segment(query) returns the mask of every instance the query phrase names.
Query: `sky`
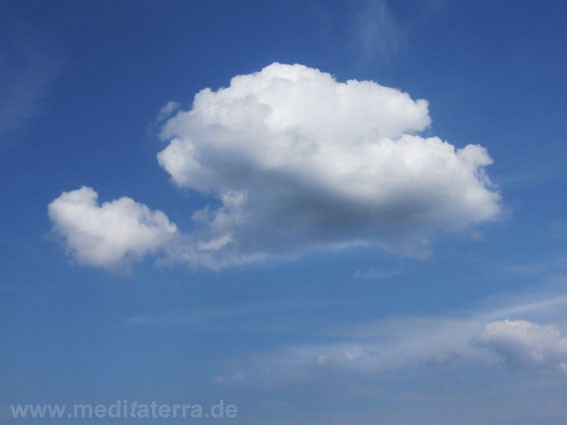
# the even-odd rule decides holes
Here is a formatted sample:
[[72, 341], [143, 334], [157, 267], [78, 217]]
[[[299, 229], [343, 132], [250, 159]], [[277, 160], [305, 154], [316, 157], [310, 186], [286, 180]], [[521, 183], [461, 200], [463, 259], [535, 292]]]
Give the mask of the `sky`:
[[[0, 1], [0, 409], [1, 423], [30, 424], [38, 420], [12, 418], [10, 404], [110, 404], [118, 400], [211, 405], [221, 400], [238, 406], [237, 418], [191, 420], [198, 422], [256, 425], [445, 425], [555, 425], [567, 422], [567, 206], [566, 202], [567, 74], [566, 2], [413, 0], [275, 1], [4, 1]], [[185, 423], [188, 419], [146, 419], [144, 423]], [[117, 419], [101, 418], [79, 422], [111, 425]], [[44, 423], [75, 424], [76, 419], [42, 419]]]

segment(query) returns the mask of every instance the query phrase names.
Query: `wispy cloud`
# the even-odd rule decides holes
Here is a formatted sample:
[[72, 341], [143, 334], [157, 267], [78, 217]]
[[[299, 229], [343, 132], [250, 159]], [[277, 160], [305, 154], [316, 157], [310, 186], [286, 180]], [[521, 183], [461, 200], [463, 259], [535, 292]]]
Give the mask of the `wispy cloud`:
[[356, 14], [354, 28], [354, 40], [357, 46], [359, 46], [363, 56], [366, 61], [372, 61], [378, 59], [386, 64], [391, 65], [399, 51], [406, 47], [408, 36], [408, 29], [397, 21], [390, 8], [387, 0], [369, 0], [361, 3], [361, 7]]
[[214, 381], [218, 384], [229, 384], [239, 382], [245, 380], [246, 376], [242, 373], [240, 372], [234, 373], [236, 374], [225, 376], [227, 375], [219, 375], [215, 377]]
[[[319, 368], [331, 368], [356, 375], [379, 374], [421, 366], [442, 366], [458, 364], [468, 367], [488, 368], [499, 365], [500, 359], [492, 347], [501, 347], [493, 337], [489, 342], [487, 330], [494, 323], [529, 323], [528, 330], [532, 331], [521, 348], [528, 349], [538, 341], [538, 335], [544, 334], [549, 342], [545, 352], [549, 354], [559, 346], [563, 350], [565, 341], [560, 332], [567, 330], [564, 311], [567, 304], [567, 296], [554, 296], [530, 302], [511, 301], [496, 308], [465, 312], [448, 316], [413, 317], [392, 317], [369, 322], [351, 324], [334, 327], [319, 335], [312, 338], [312, 344], [291, 344], [286, 347], [279, 347], [277, 352], [269, 351], [259, 353], [255, 361], [243, 360], [246, 364], [259, 364], [278, 372], [271, 378], [286, 381], [289, 376], [295, 376], [302, 370], [313, 370]], [[561, 350], [561, 359], [556, 362], [558, 368], [567, 369], [567, 355]], [[251, 368], [245, 372], [250, 377], [258, 376], [258, 372]], [[505, 347], [514, 346], [514, 341], [525, 341], [516, 333], [517, 338]], [[488, 343], [479, 344], [483, 337]], [[515, 320], [518, 322], [502, 322], [506, 320]], [[553, 324], [548, 323], [552, 320], [558, 320]]]
[[248, 334], [269, 333], [289, 333], [290, 327], [297, 327], [306, 326], [308, 320], [309, 330], [322, 329], [323, 320], [305, 316], [305, 312], [318, 308], [330, 308], [332, 304], [320, 301], [315, 304], [306, 300], [297, 300], [293, 302], [286, 301], [278, 302], [231, 305], [222, 308], [202, 306], [169, 311], [143, 312], [131, 316], [122, 321], [118, 326], [154, 328], [182, 328], [188, 332], [242, 331]]
[[181, 107], [180, 103], [176, 101], [169, 101], [161, 108], [156, 117], [155, 120], [157, 124], [161, 124], [167, 119], [171, 117], [171, 115]]
[[33, 35], [33, 32], [23, 29], [8, 29], [3, 31], [0, 43], [0, 100], [0, 147], [8, 142], [11, 133], [23, 125], [26, 120], [30, 119], [41, 110], [41, 101], [47, 94], [51, 86], [59, 74], [62, 64], [55, 49]]
[[354, 273], [351, 281], [354, 282], [362, 280], [382, 280], [387, 279], [398, 276], [405, 272], [401, 270], [389, 271], [380, 271], [373, 269], [369, 269], [367, 270], [358, 270]]
[[406, 13], [403, 20], [398, 17], [395, 12], [395, 7], [399, 2], [384, 0], [363, 0], [354, 3], [350, 36], [352, 50], [356, 52], [355, 59], [359, 64], [379, 63], [382, 68], [393, 69], [401, 53], [406, 49], [409, 44], [412, 32], [419, 30], [427, 21], [443, 7], [445, 0], [433, 0], [425, 2], [417, 2], [413, 4], [411, 12]]

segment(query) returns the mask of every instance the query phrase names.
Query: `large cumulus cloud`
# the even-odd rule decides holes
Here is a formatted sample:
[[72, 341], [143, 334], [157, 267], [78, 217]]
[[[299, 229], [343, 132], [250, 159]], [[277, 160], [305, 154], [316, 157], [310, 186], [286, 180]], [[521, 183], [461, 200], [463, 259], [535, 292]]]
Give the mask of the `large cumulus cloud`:
[[174, 259], [191, 265], [217, 268], [229, 265], [261, 261], [267, 258], [294, 258], [312, 251], [344, 249], [351, 246], [374, 245], [400, 255], [421, 256], [427, 254], [430, 237], [440, 231], [451, 232], [464, 230], [475, 224], [497, 219], [500, 213], [500, 198], [484, 171], [492, 160], [481, 145], [469, 145], [458, 148], [439, 138], [420, 135], [431, 123], [426, 100], [413, 100], [407, 93], [369, 81], [338, 82], [332, 75], [304, 66], [273, 63], [256, 73], [233, 77], [228, 87], [216, 90], [204, 89], [195, 96], [192, 108], [167, 119], [180, 105], [171, 102], [160, 112], [159, 121], [164, 122], [160, 137], [168, 144], [157, 156], [158, 162], [169, 174], [175, 185], [202, 194], [209, 202], [205, 208], [186, 206], [194, 221], [191, 232], [182, 234], [164, 214], [126, 197], [99, 205], [96, 191], [86, 187], [63, 194], [49, 205], [49, 214], [55, 229], [63, 238], [70, 253], [81, 263], [108, 267], [139, 259], [161, 249]]
[[270, 256], [298, 255], [311, 250], [343, 248], [355, 244], [375, 244], [399, 254], [420, 256], [426, 253], [429, 238], [438, 231], [460, 231], [476, 223], [497, 219], [500, 211], [499, 196], [491, 185], [483, 169], [493, 161], [481, 145], [468, 145], [460, 149], [436, 137], [423, 137], [418, 134], [431, 124], [426, 100], [414, 100], [406, 93], [368, 81], [338, 82], [329, 74], [300, 65], [287, 65], [275, 63], [256, 73], [234, 77], [228, 87], [217, 90], [205, 89], [196, 95], [191, 110], [180, 112], [164, 124], [161, 136], [169, 145], [158, 154], [158, 160], [176, 185], [210, 195], [216, 202], [193, 215], [198, 229], [176, 248], [177, 256], [191, 263], [215, 266], [261, 259]]

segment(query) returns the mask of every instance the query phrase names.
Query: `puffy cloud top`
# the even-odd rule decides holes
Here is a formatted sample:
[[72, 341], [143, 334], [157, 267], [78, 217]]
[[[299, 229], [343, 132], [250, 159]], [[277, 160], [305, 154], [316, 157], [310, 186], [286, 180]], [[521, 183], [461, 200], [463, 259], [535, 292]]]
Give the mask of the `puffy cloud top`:
[[177, 232], [176, 226], [170, 222], [162, 211], [152, 211], [146, 206], [126, 197], [98, 205], [98, 193], [88, 187], [83, 187], [77, 190], [65, 192], [49, 204], [48, 212], [57, 233], [63, 237], [68, 250], [79, 263], [96, 266], [109, 267], [118, 265], [126, 261], [138, 259], [149, 253], [154, 252], [170, 240]]
[[552, 368], [556, 368], [563, 372], [567, 373], [567, 338], [554, 325], [543, 325], [523, 320], [505, 320], [490, 323], [486, 325], [478, 340], [479, 345], [491, 348], [509, 364], [514, 366]]
[[368, 81], [338, 82], [329, 74], [301, 65], [287, 65], [275, 63], [256, 73], [234, 77], [228, 87], [217, 90], [205, 89], [196, 95], [191, 110], [179, 112], [164, 125], [161, 137], [170, 143], [158, 156], [158, 161], [177, 185], [216, 196], [221, 206], [207, 208], [193, 215], [199, 228], [179, 250], [179, 256], [190, 262], [223, 265], [271, 255], [293, 255], [313, 249], [334, 248], [363, 243], [374, 243], [396, 253], [419, 256], [425, 253], [428, 237], [438, 230], [451, 231], [462, 230], [473, 224], [497, 218], [500, 212], [499, 195], [491, 187], [483, 168], [492, 162], [485, 149], [477, 144], [458, 149], [437, 137], [422, 137], [417, 134], [428, 127], [431, 121], [426, 100], [414, 100], [406, 93]]

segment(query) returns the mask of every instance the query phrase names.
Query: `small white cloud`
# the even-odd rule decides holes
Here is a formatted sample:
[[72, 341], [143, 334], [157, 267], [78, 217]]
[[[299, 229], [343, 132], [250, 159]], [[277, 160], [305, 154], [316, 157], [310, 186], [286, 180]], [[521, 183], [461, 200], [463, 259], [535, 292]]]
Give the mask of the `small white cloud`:
[[350, 348], [349, 348], [344, 351], [344, 355], [345, 359], [349, 361], [353, 361], [361, 359], [365, 354], [365, 352], [359, 347], [352, 347]]
[[425, 138], [415, 135], [430, 125], [427, 100], [414, 100], [406, 93], [368, 81], [337, 82], [331, 75], [306, 66], [275, 63], [256, 73], [234, 77], [227, 88], [217, 90], [205, 89], [196, 95], [191, 110], [179, 112], [165, 123], [160, 136], [170, 144], [158, 155], [158, 161], [177, 185], [218, 197], [220, 208], [210, 206], [193, 215], [198, 228], [176, 250], [177, 257], [192, 264], [214, 267], [257, 261], [265, 258], [297, 256], [312, 250], [335, 249], [364, 244], [375, 244], [401, 255], [422, 256], [427, 253], [428, 240], [436, 231], [461, 231], [476, 223], [497, 219], [500, 213], [499, 196], [492, 188], [483, 168], [493, 162], [483, 147], [473, 144], [460, 149], [436, 137]]
[[498, 354], [508, 366], [525, 367], [548, 368], [563, 370], [567, 360], [567, 338], [553, 325], [540, 325], [533, 322], [522, 320], [505, 320], [488, 323], [477, 340], [478, 345], [489, 348]]
[[324, 366], [329, 364], [330, 360], [330, 359], [328, 356], [324, 355], [319, 355], [317, 358], [317, 364], [320, 366]]
[[49, 204], [48, 213], [55, 231], [63, 238], [68, 251], [79, 263], [93, 266], [110, 267], [141, 258], [149, 253], [154, 253], [177, 233], [177, 227], [171, 223], [163, 212], [150, 210], [147, 206], [136, 202], [132, 198], [124, 197], [99, 205], [97, 192], [87, 186], [76, 190], [65, 192]]

